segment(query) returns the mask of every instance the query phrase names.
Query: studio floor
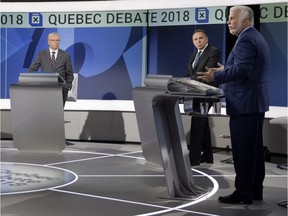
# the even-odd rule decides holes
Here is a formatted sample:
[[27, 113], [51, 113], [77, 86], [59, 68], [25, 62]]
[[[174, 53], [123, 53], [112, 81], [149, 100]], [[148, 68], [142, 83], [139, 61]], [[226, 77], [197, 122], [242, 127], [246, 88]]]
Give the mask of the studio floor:
[[15, 149], [11, 140], [1, 140], [1, 216], [106, 216], [159, 215], [180, 216], [197, 215], [214, 216], [218, 215], [225, 216], [287, 216], [287, 208], [279, 206], [279, 202], [287, 200], [287, 170], [277, 168], [277, 163], [266, 163], [266, 176], [264, 184], [264, 201], [255, 201], [250, 205], [235, 205], [219, 203], [218, 197], [232, 193], [235, 174], [232, 164], [220, 162], [230, 157], [229, 153], [222, 151], [214, 152], [214, 164], [201, 164], [192, 168], [195, 185], [207, 191], [204, 196], [197, 196], [185, 199], [173, 199], [168, 196], [163, 170], [156, 167], [146, 165], [142, 153], [141, 144], [100, 143], [92, 142], [73, 142], [75, 145], [69, 145], [59, 154], [47, 154], [24, 153]]

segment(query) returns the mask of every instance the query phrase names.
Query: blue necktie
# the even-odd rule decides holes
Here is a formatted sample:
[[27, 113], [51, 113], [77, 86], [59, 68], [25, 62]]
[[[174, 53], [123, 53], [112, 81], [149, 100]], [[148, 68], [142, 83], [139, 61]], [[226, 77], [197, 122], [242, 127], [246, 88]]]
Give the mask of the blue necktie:
[[194, 69], [197, 64], [200, 58], [202, 51], [199, 51], [197, 54], [193, 63], [193, 67]]

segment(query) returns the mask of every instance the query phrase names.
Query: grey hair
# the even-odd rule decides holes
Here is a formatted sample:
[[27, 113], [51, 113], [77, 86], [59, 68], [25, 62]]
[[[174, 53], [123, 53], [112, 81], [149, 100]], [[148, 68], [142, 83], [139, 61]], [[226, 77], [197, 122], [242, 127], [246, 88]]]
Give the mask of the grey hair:
[[238, 5], [239, 6], [234, 6], [230, 8], [230, 12], [232, 10], [239, 10], [240, 12], [240, 14], [243, 19], [247, 19], [250, 23], [252, 25], [254, 25], [254, 14], [253, 10], [249, 7], [248, 6], [244, 6]]
[[49, 40], [50, 36], [57, 35], [59, 36], [60, 35], [56, 32], [52, 32], [48, 34], [48, 38]]

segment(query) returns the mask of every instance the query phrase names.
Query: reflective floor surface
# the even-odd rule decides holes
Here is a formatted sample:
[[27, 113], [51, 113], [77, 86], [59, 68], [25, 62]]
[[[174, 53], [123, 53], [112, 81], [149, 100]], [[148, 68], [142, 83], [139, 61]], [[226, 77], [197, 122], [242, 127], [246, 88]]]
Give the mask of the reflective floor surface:
[[202, 164], [192, 168], [195, 184], [208, 192], [203, 195], [192, 197], [188, 199], [171, 199], [168, 194], [163, 171], [160, 167], [148, 166], [145, 162], [140, 144], [95, 143], [91, 142], [76, 142], [72, 145], [67, 146], [63, 152], [58, 154], [30, 153], [23, 153], [14, 148], [12, 140], [1, 140], [1, 216], [109, 216], [156, 215], [179, 216], [201, 215], [210, 216], [215, 215], [232, 216], [287, 216], [287, 208], [279, 206], [279, 202], [287, 200], [287, 170], [277, 168], [277, 163], [266, 163], [266, 175], [263, 201], [256, 201], [251, 205], [235, 205], [219, 203], [218, 197], [232, 193], [235, 174], [232, 164], [220, 162], [230, 157], [228, 153], [219, 151], [214, 154], [214, 164]]

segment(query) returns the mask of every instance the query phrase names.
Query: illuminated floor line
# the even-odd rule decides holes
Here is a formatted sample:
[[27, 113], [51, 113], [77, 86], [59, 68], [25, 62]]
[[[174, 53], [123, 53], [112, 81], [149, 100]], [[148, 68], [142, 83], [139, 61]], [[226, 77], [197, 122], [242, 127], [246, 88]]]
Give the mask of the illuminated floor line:
[[[204, 177], [204, 176], [208, 178], [212, 181], [213, 185], [213, 189], [209, 192], [199, 197], [195, 200], [186, 204], [171, 208], [167, 208], [167, 209], [155, 212], [143, 214], [139, 214], [142, 216], [147, 216], [161, 214], [173, 211], [181, 211], [184, 209], [183, 208], [191, 206], [196, 204], [207, 199], [212, 196], [218, 191], [219, 187], [219, 185], [217, 181], [211, 176], [205, 173], [194, 169], [192, 170], [199, 173], [203, 175], [197, 175], [198, 178], [199, 176]], [[79, 175], [79, 178], [84, 177], [163, 177], [166, 175]], [[206, 215], [211, 215], [213, 214], [202, 213], [201, 214]], [[198, 211], [197, 213], [200, 214], [200, 213]], [[192, 176], [194, 176], [196, 177], [195, 175]], [[197, 212], [192, 212], [195, 213]]]
[[[96, 157], [86, 158], [74, 160], [66, 161], [52, 163], [46, 164], [49, 165], [57, 165], [71, 163], [86, 161], [91, 160], [107, 158], [112, 157], [121, 157], [128, 158], [139, 159], [143, 159], [145, 158], [138, 157], [128, 156], [125, 154], [116, 154], [100, 153], [96, 152], [78, 151], [64, 151], [67, 152], [74, 153], [89, 154], [106, 155], [104, 156], [100, 156]], [[138, 151], [134, 152], [129, 152], [129, 154], [133, 154], [138, 153], [140, 152]]]
[[[124, 156], [131, 154], [136, 154], [141, 153], [143, 152], [139, 150], [139, 151], [130, 152], [120, 153], [115, 153], [115, 154], [99, 152], [90, 151], [74, 150], [66, 150], [66, 149], [62, 151], [63, 153], [67, 152], [72, 153], [91, 154], [102, 155], [119, 156], [123, 155]], [[6, 151], [4, 150], [11, 151], [17, 151], [22, 152], [17, 149], [18, 148], [12, 147], [0, 147], [0, 151]], [[133, 157], [132, 155], [131, 157]]]
[[[183, 209], [183, 208], [191, 206], [196, 204], [207, 199], [212, 196], [218, 191], [219, 187], [219, 185], [217, 181], [213, 178], [207, 174], [201, 171], [194, 169], [192, 169], [192, 170], [201, 174], [208, 177], [212, 182], [213, 183], [213, 187], [211, 191], [203, 195], [198, 199], [189, 203], [177, 206], [178, 207], [174, 207], [167, 210], [158, 211], [144, 214], [136, 215], [139, 216], [149, 216], [161, 214], [170, 212], [176, 210]], [[211, 214], [205, 214], [208, 215], [213, 215]]]
[[[278, 178], [278, 177], [282, 178], [286, 178], [288, 177], [288, 173], [287, 175], [278, 174], [280, 175], [265, 175], [265, 179], [267, 177], [274, 178]], [[233, 174], [229, 175], [225, 174], [221, 175], [213, 175], [213, 174], [209, 176], [214, 177], [234, 177], [237, 175]], [[192, 175], [195, 177], [205, 177], [202, 175]]]
[[[89, 175], [79, 175], [79, 177], [162, 177], [166, 176], [164, 174], [162, 175], [136, 175], [138, 174], [132, 175], [112, 175], [114, 174], [110, 175], [91, 175], [87, 174]], [[276, 178], [288, 178], [288, 175], [268, 175], [265, 177]], [[208, 175], [214, 178], [215, 177], [235, 177], [235, 175]], [[206, 179], [206, 176], [200, 175], [193, 175], [193, 177], [201, 178], [205, 177]]]
[[123, 155], [124, 156], [132, 154], [142, 153], [144, 151], [133, 151], [135, 152], [130, 152], [122, 153], [118, 154], [120, 153], [116, 154], [116, 156], [121, 155], [119, 156]]
[[[218, 216], [214, 214], [209, 214], [200, 212], [192, 211], [179, 208], [171, 208], [169, 207], [152, 204], [151, 204], [140, 202], [126, 200], [114, 198], [101, 196], [88, 194], [76, 192], [62, 190], [60, 189], [54, 189], [54, 188], [50, 190], [52, 191], [64, 193], [75, 195], [83, 196], [87, 197], [96, 198], [100, 199], [113, 201], [126, 203], [139, 205], [152, 207], [164, 209], [166, 210], [166, 212], [174, 211], [176, 210], [180, 212], [192, 213], [196, 213], [201, 215], [212, 216]], [[146, 215], [145, 213], [144, 215]]]
[[[155, 215], [165, 213], [173, 211], [180, 211], [184, 210], [182, 208], [190, 206], [205, 200], [207, 199], [216, 193], [219, 187], [217, 181], [205, 173], [202, 172], [197, 170], [193, 169], [194, 171], [206, 176], [211, 180], [214, 186], [213, 187], [212, 191], [211, 191], [203, 196], [199, 197], [199, 199], [193, 201], [187, 204], [172, 208], [168, 208], [168, 210], [154, 212], [146, 214], [145, 214], [142, 216]], [[110, 154], [109, 156], [105, 156], [108, 157], [118, 156], [123, 157], [127, 157], [127, 153], [123, 154]], [[129, 152], [129, 154], [141, 153], [140, 152], [142, 151], [139, 151], [135, 152]], [[107, 175], [107, 177], [115, 176], [117, 175]], [[140, 158], [138, 157], [133, 157], [132, 155], [132, 158]], [[207, 215], [211, 215], [209, 214], [203, 213], [203, 214]], [[78, 152], [76, 151], [69, 151], [72, 152]], [[89, 175], [85, 175], [86, 177]], [[128, 157], [131, 158], [131, 156]], [[82, 176], [84, 176], [83, 174]], [[102, 176], [103, 178], [103, 175]], [[118, 176], [119, 178], [119, 175]]]
[[100, 157], [96, 157], [86, 158], [81, 159], [66, 161], [58, 162], [46, 164], [48, 166], [52, 166], [64, 164], [73, 163], [86, 161], [100, 159], [114, 157], [112, 156], [98, 156]]
[[[205, 200], [207, 199], [217, 192], [219, 186], [216, 180], [214, 182], [214, 179], [208, 175], [200, 171], [193, 169], [196, 172], [203, 174], [212, 180], [214, 186], [213, 189], [208, 193], [198, 198], [187, 204], [182, 205], [177, 207], [171, 208], [165, 208], [165, 210], [155, 212], [146, 214], [143, 214], [143, 216], [146, 215], [155, 215], [169, 212], [174, 211], [181, 211], [192, 213], [196, 213], [195, 211], [187, 211], [183, 209], [182, 208], [190, 206]], [[104, 176], [109, 177], [113, 176], [116, 177], [128, 177], [128, 175], [79, 175], [78, 177], [106, 177]], [[124, 154], [118, 154], [114, 155], [107, 156], [105, 157], [116, 156], [121, 156]], [[209, 215], [213, 215], [211, 214], [204, 213], [196, 212], [198, 213], [196, 214]], [[138, 177], [141, 176], [141, 177], [146, 176], [147, 178], [147, 175], [138, 175]], [[68, 192], [71, 193], [75, 193], [79, 195], [81, 193], [72, 192]], [[137, 177], [137, 175], [129, 175], [130, 176]], [[158, 175], [158, 176], [163, 177], [166, 175]], [[107, 198], [106, 196], [106, 199], [113, 199], [114, 201], [114, 198]], [[154, 175], [150, 175], [154, 177], [156, 176]], [[98, 198], [100, 197], [98, 196], [94, 196]], [[129, 201], [130, 203], [134, 201]], [[121, 200], [116, 199], [119, 201]], [[216, 184], [217, 187], [215, 187]], [[51, 189], [54, 190], [56, 189]], [[63, 190], [58, 190], [61, 191]]]
[[[158, 211], [139, 215], [144, 216], [156, 215], [168, 212], [175, 211], [181, 211], [192, 213], [196, 213], [204, 215], [216, 215], [214, 214], [202, 213], [181, 209], [187, 207], [188, 207], [195, 204], [205, 200], [207, 199], [216, 193], [219, 188], [218, 182], [214, 179], [211, 177], [235, 177], [235, 174], [231, 175], [208, 175], [204, 172], [203, 175], [192, 175], [195, 177], [203, 177], [207, 176], [213, 183], [215, 187], [215, 181], [217, 184], [216, 190], [213, 186], [213, 190], [208, 193], [203, 195], [196, 200], [188, 203], [186, 204], [181, 205], [172, 208], [154, 205], [150, 205], [153, 206], [164, 209], [162, 211]], [[113, 156], [132, 158], [139, 158], [139, 157], [130, 156], [127, 154], [141, 153], [142, 151], [131, 152], [120, 154], [108, 154], [95, 152], [73, 151], [65, 150], [65, 152], [81, 153], [92, 154], [97, 154], [97, 155], [101, 154], [106, 156], [95, 157], [93, 158], [100, 159], [110, 157], [115, 157]], [[119, 177], [120, 175], [80, 175], [77, 177], [106, 177], [104, 176], [111, 177]], [[82, 193], [72, 192], [61, 190], [57, 188], [50, 188], [49, 190], [67, 193], [71, 193], [86, 196]], [[276, 178], [281, 177], [285, 177], [285, 179], [288, 175], [266, 175], [266, 177], [274, 177]], [[91, 195], [87, 194], [86, 193], [87, 196], [91, 196], [104, 199], [105, 197]], [[165, 175], [149, 175], [152, 177], [162, 177]], [[121, 177], [130, 177], [133, 175], [121, 175]], [[194, 171], [199, 173], [203, 173], [202, 172], [198, 170], [192, 169]], [[127, 201], [128, 202], [136, 204], [139, 202]], [[150, 176], [146, 175], [138, 175], [138, 176], [145, 177]], [[85, 159], [80, 159], [83, 160], [91, 160], [91, 158], [87, 158]], [[107, 197], [105, 198], [109, 200], [113, 199], [115, 198], [111, 198]], [[120, 199], [115, 199], [115, 201], [123, 201]], [[65, 161], [65, 163], [70, 163], [69, 161]], [[7, 150], [5, 147], [5, 149], [1, 148], [3, 150]], [[136, 174], [132, 176], [137, 177]], [[59, 164], [57, 163], [52, 163], [55, 164]], [[45, 165], [48, 166], [52, 166], [50, 165]], [[217, 191], [213, 192], [215, 190], [214, 189]], [[10, 149], [13, 150], [15, 149]], [[146, 204], [149, 205], [151, 204]]]
[[14, 151], [19, 150], [14, 147], [0, 147], [0, 150], [3, 151], [7, 150], [8, 151]]
[[[45, 164], [48, 166], [52, 166], [61, 164], [72, 163], [82, 161], [90, 160], [99, 159], [117, 156], [120, 157], [124, 156], [123, 157], [139, 159], [145, 160], [145, 158], [141, 157], [132, 156], [128, 156], [128, 154], [142, 153], [141, 152], [143, 151], [139, 151], [123, 153], [119, 154], [120, 153], [115, 154], [103, 153], [89, 151], [85, 151], [67, 150], [63, 150], [63, 152], [75, 153], [88, 154], [105, 155], [107, 156], [103, 156], [88, 158], [83, 159], [68, 161], [60, 162]], [[265, 175], [265, 177], [267, 177], [282, 178], [282, 177], [286, 178], [288, 177], [288, 173], [287, 175]], [[222, 174], [224, 175], [211, 175], [209, 176], [216, 177], [235, 177], [235, 174], [228, 175]], [[11, 151], [17, 150], [15, 147], [7, 148], [0, 147], [0, 148], [1, 151], [6, 150]], [[199, 177], [205, 177], [202, 175], [198, 175], [200, 176], [194, 175], [192, 176]]]
[[100, 178], [104, 177], [102, 178], [111, 177], [129, 177], [127, 178], [132, 177], [165, 177], [165, 175], [164, 174], [160, 175], [136, 175], [138, 174], [132, 175], [112, 175], [114, 174], [110, 175], [91, 175], [87, 174], [89, 175], [77, 175], [80, 177], [86, 178], [90, 177], [88, 178], [93, 177], [102, 177]]
[[[186, 210], [183, 210], [183, 208], [191, 206], [196, 204], [207, 199], [212, 196], [218, 191], [219, 187], [219, 185], [217, 181], [210, 176], [200, 171], [196, 170], [193, 171], [201, 173], [203, 174], [211, 180], [214, 186], [212, 190], [209, 192], [199, 197], [195, 200], [186, 204], [171, 208], [165, 208], [165, 210], [163, 210], [155, 212], [142, 214], [138, 215], [139, 216], [145, 216], [161, 214], [166, 213], [173, 211], [185, 211], [186, 213]], [[79, 175], [79, 178], [84, 177], [165, 177], [165, 175]], [[212, 214], [200, 212], [191, 211], [187, 211], [187, 212], [191, 213], [195, 213], [203, 215], [212, 216], [216, 216], [216, 214]], [[196, 175], [199, 176], [201, 175]]]
[[63, 150], [62, 152], [78, 153], [85, 154], [85, 153], [90, 154], [99, 154], [118, 156], [132, 154], [138, 153], [142, 153], [142, 151], [127, 152], [123, 153], [114, 153], [116, 154], [108, 153], [97, 152], [89, 151], [73, 150]]
[[107, 155], [105, 156], [111, 155], [111, 156], [116, 154], [97, 152], [91, 151], [72, 150], [63, 150], [62, 153], [66, 153], [64, 152], [71, 153], [77, 153], [86, 154], [101, 155]]

